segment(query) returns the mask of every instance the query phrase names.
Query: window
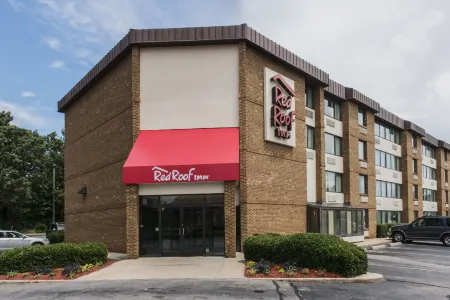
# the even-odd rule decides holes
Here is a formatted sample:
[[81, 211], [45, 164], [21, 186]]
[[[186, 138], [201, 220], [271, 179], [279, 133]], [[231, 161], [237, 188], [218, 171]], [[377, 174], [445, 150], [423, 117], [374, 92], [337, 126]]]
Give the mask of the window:
[[340, 236], [363, 235], [364, 233], [364, 210], [361, 209], [357, 210], [333, 209], [322, 209], [320, 214], [321, 218], [320, 223], [320, 233]]
[[361, 126], [367, 126], [366, 116], [366, 112], [363, 108], [359, 106], [358, 109], [358, 124]]
[[418, 218], [418, 211], [414, 211], [414, 220], [417, 220]]
[[313, 109], [313, 92], [312, 88], [311, 88], [307, 86], [305, 92], [305, 105], [310, 108]]
[[448, 191], [445, 191], [445, 198], [446, 202], [444, 203], [448, 204], [449, 203], [448, 200]]
[[376, 122], [375, 125], [375, 135], [382, 138], [397, 144], [400, 144], [400, 135], [398, 130], [393, 127]]
[[413, 174], [418, 174], [418, 168], [417, 159], [413, 159]]
[[326, 115], [337, 120], [340, 120], [340, 103], [335, 100], [325, 98], [324, 100], [325, 102], [325, 115]]
[[445, 183], [448, 183], [448, 171], [446, 170], [444, 170], [445, 179]]
[[[437, 213], [435, 212], [428, 212], [424, 211], [423, 214], [424, 217], [430, 217], [437, 216]], [[426, 226], [427, 223], [426, 222], [421, 226]]]
[[412, 144], [413, 148], [416, 148], [417, 150], [417, 136], [413, 134], [412, 137]]
[[314, 149], [314, 128], [309, 126], [306, 126], [306, 133], [307, 141], [306, 147], [310, 149]]
[[450, 227], [450, 218], [446, 218], [447, 226]]
[[367, 161], [367, 143], [363, 141], [358, 141], [358, 154], [359, 160]]
[[329, 192], [342, 193], [342, 174], [339, 173], [329, 172], [327, 170], [326, 175], [326, 191]]
[[377, 211], [377, 224], [396, 223], [400, 223], [401, 221], [401, 212], [399, 211]]
[[364, 209], [364, 228], [368, 229], [369, 227], [369, 213], [368, 209]]
[[418, 185], [413, 185], [413, 194], [414, 200], [418, 200]]
[[422, 155], [432, 158], [435, 158], [435, 149], [429, 145], [427, 144], [422, 144]]
[[376, 183], [376, 195], [377, 197], [381, 197], [392, 198], [401, 199], [401, 185], [399, 184], [388, 182], [377, 180]]
[[359, 178], [359, 186], [360, 194], [364, 194], [367, 195], [368, 193], [368, 182], [367, 175], [360, 175]]
[[400, 158], [396, 156], [379, 150], [375, 150], [375, 160], [376, 166], [387, 168], [398, 171], [400, 170]]
[[327, 133], [325, 133], [325, 151], [326, 153], [338, 156], [341, 156], [341, 138], [337, 136], [332, 135]]
[[448, 155], [446, 150], [444, 150], [444, 159], [445, 161], [449, 160], [447, 159], [447, 155]]
[[423, 189], [423, 201], [427, 201], [436, 202], [436, 191], [434, 190], [427, 189]]
[[422, 177], [434, 180], [436, 179], [436, 170], [430, 167], [423, 165], [422, 166]]

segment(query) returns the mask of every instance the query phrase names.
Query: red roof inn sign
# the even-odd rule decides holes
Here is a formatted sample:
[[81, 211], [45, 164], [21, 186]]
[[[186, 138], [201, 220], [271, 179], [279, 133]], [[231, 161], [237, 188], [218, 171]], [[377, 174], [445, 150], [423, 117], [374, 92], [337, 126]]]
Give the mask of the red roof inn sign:
[[295, 120], [295, 96], [294, 81], [267, 68], [264, 69], [264, 87], [265, 91], [264, 96], [264, 118], [265, 140], [268, 141], [292, 147], [296, 147]]

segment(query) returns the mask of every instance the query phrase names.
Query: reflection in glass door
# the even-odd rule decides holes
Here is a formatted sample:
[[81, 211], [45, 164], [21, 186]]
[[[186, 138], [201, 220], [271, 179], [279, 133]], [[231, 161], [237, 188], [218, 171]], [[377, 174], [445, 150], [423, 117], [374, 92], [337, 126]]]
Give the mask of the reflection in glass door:
[[161, 207], [161, 242], [162, 252], [173, 254], [181, 252], [181, 241], [182, 235], [181, 216], [181, 207], [177, 206], [172, 206], [170, 207]]

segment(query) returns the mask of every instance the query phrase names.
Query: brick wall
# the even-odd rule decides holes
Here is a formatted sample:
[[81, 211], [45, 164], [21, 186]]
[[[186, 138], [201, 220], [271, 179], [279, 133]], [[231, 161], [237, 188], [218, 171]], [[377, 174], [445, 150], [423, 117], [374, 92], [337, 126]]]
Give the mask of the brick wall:
[[[304, 96], [305, 90], [305, 79], [292, 69], [282, 65], [277, 61], [246, 45], [241, 42], [239, 51], [240, 111], [240, 154], [241, 176], [240, 188], [241, 214], [241, 224], [243, 239], [250, 235], [258, 233], [293, 233], [306, 231], [306, 173], [305, 112]], [[296, 130], [297, 141], [296, 147], [292, 148], [264, 141], [264, 70], [265, 66], [295, 81]]]
[[230, 258], [236, 257], [236, 181], [224, 181], [224, 201], [225, 241], [225, 257]]
[[[131, 55], [128, 55], [101, 77], [70, 106], [65, 113], [66, 144], [65, 149], [65, 206], [66, 240], [70, 242], [96, 241], [106, 243], [110, 251], [127, 252], [126, 215], [128, 188], [122, 184], [122, 167], [133, 144], [132, 111], [132, 97], [131, 80], [132, 74]], [[88, 195], [84, 198], [76, 192], [86, 184], [88, 188]]]
[[[412, 133], [409, 131], [402, 131], [401, 133], [400, 140], [402, 148], [401, 167], [403, 181], [402, 188], [402, 197], [403, 203], [402, 222], [406, 223], [414, 221], [414, 211], [417, 211], [420, 218], [423, 214], [422, 189], [422, 172], [421, 149], [421, 141], [420, 137], [417, 137], [418, 140], [417, 145], [417, 153], [413, 153], [412, 140]], [[418, 206], [414, 205], [413, 185], [417, 185], [418, 189]], [[417, 180], [413, 178], [413, 159], [417, 159], [417, 165], [418, 169]]]
[[325, 130], [324, 107], [324, 87], [316, 86], [313, 91], [313, 105], [315, 113], [314, 146], [316, 153], [316, 202], [320, 204], [325, 201], [326, 197], [326, 174], [325, 168], [326, 164], [325, 159]]
[[[343, 141], [342, 152], [344, 168], [343, 181], [344, 201], [352, 207], [367, 209], [369, 214], [369, 237], [372, 238], [376, 237], [376, 180], [375, 157], [375, 136], [374, 131], [375, 117], [373, 112], [364, 108], [366, 115], [366, 126], [360, 126], [358, 123], [358, 104], [351, 101], [343, 101], [342, 106]], [[361, 162], [368, 165], [367, 167], [361, 166], [358, 150], [358, 141], [362, 141], [366, 143], [366, 160]], [[359, 175], [367, 175], [367, 194], [361, 195], [359, 184]], [[361, 196], [368, 197], [368, 202], [361, 202]]]

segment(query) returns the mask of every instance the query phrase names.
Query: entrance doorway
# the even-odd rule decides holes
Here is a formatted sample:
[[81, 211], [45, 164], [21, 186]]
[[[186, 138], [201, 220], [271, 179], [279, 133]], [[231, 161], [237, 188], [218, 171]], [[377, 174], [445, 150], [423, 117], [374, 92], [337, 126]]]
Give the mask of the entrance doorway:
[[210, 194], [208, 195], [186, 195], [164, 196], [144, 196], [140, 198], [140, 252], [141, 256], [180, 256], [203, 255], [224, 255], [224, 247], [225, 243], [224, 238], [224, 209], [223, 202], [224, 198], [223, 194]]

